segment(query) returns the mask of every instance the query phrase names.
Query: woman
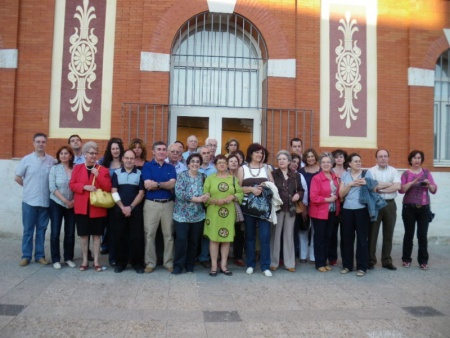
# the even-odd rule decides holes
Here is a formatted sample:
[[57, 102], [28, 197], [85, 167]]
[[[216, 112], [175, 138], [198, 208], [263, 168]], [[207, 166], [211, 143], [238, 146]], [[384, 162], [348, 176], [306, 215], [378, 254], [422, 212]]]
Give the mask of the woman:
[[[300, 169], [300, 173], [304, 176], [307, 184], [308, 190], [310, 193], [310, 188], [311, 182], [313, 177], [318, 174], [321, 169], [318, 163], [319, 156], [313, 148], [309, 148], [305, 150], [302, 156], [305, 166]], [[314, 247], [314, 241], [309, 239], [314, 239], [314, 227], [310, 220], [309, 215], [306, 223], [309, 225], [308, 230], [300, 230], [300, 249], [301, 251], [300, 262], [306, 262], [306, 259], [308, 251], [308, 243], [309, 245], [309, 260], [310, 264], [315, 264]], [[309, 208], [310, 198], [308, 194], [308, 201], [307, 214], [309, 214]]]
[[[307, 213], [308, 199], [309, 194], [307, 184], [305, 179], [303, 175], [299, 172], [301, 160], [299, 154], [292, 152], [291, 155], [292, 160], [289, 166], [290, 170], [297, 172], [304, 192], [302, 201], [303, 205], [303, 210], [300, 214], [296, 214], [294, 226], [294, 236], [295, 249], [300, 259], [300, 263], [306, 263], [306, 259], [308, 251], [307, 241], [302, 247], [300, 244], [301, 240], [302, 232], [309, 229], [309, 218]], [[311, 252], [312, 258], [315, 253]]]
[[136, 155], [135, 163], [136, 167], [140, 170], [142, 170], [143, 165], [148, 161], [146, 159], [147, 155], [147, 151], [146, 146], [142, 139], [137, 138], [132, 140], [128, 148], [129, 149], [134, 151]]
[[[112, 177], [115, 170], [120, 168], [123, 166], [122, 159], [124, 152], [123, 141], [119, 138], [111, 138], [108, 142], [107, 146], [105, 150], [104, 155], [97, 163], [109, 169], [110, 178]], [[105, 231], [103, 235], [101, 246], [101, 254], [109, 254], [109, 262], [111, 266], [116, 266], [115, 252], [115, 248], [114, 241], [115, 243], [113, 228], [112, 224], [114, 215], [114, 209], [112, 208], [107, 210], [107, 217]]]
[[227, 141], [225, 145], [225, 149], [227, 152], [225, 155], [226, 158], [228, 158], [230, 154], [239, 150], [239, 145], [240, 147], [239, 141], [233, 138], [228, 141]]
[[49, 178], [50, 199], [49, 210], [51, 225], [51, 242], [50, 240], [52, 261], [54, 269], [61, 269], [60, 258], [60, 236], [63, 218], [64, 220], [64, 261], [70, 268], [75, 268], [77, 264], [73, 263], [75, 239], [75, 222], [73, 194], [69, 187], [69, 182], [72, 174], [74, 154], [70, 146], [61, 146], [56, 153], [57, 164], [50, 169]]
[[314, 238], [315, 263], [316, 269], [320, 272], [326, 272], [332, 269], [327, 263], [328, 253], [328, 243], [330, 242], [336, 218], [340, 211], [339, 192], [339, 182], [337, 176], [332, 170], [334, 162], [334, 158], [332, 154], [328, 153], [322, 153], [319, 158], [321, 171], [311, 179], [309, 214], [312, 220], [314, 227]]
[[203, 203], [206, 203], [209, 198], [209, 194], [203, 193], [203, 184], [207, 176], [197, 171], [203, 163], [201, 155], [197, 153], [190, 154], [186, 161], [189, 170], [178, 173], [175, 188], [175, 193], [176, 197], [174, 207], [173, 215], [175, 235], [175, 240], [174, 247], [175, 251], [174, 256], [174, 267], [172, 274], [177, 275], [182, 273], [184, 269], [188, 272], [193, 272], [197, 253], [198, 244], [200, 240], [205, 214]]
[[405, 194], [403, 201], [402, 217], [404, 224], [405, 232], [403, 242], [403, 250], [402, 259], [404, 268], [410, 268], [412, 260], [411, 258], [416, 222], [417, 224], [417, 237], [419, 246], [417, 259], [421, 269], [428, 270], [428, 262], [429, 256], [427, 248], [427, 235], [429, 223], [431, 221], [430, 198], [429, 193], [436, 194], [437, 187], [430, 172], [421, 166], [425, 158], [424, 152], [417, 150], [413, 150], [408, 156], [408, 161], [411, 167], [402, 174], [401, 181], [401, 188], [400, 193]]
[[[328, 245], [328, 261], [330, 266], [337, 266], [338, 252], [337, 254], [338, 240], [338, 235], [339, 227], [341, 223], [341, 215], [337, 215], [335, 224], [333, 227], [332, 235], [330, 241]], [[334, 160], [333, 172], [335, 173], [339, 181], [342, 176], [347, 170], [347, 162], [346, 164], [347, 152], [341, 149], [335, 149], [332, 153]]]
[[[233, 244], [234, 264], [241, 267], [245, 266], [243, 259], [243, 251], [245, 242], [244, 231], [244, 224], [237, 219], [236, 218], [235, 225], [235, 238]], [[240, 162], [237, 156], [232, 153], [227, 157], [228, 169], [229, 173], [233, 176], [236, 183], [237, 179], [237, 173], [240, 166]]]
[[283, 232], [283, 256], [285, 268], [290, 272], [295, 272], [295, 258], [294, 235], [294, 227], [296, 214], [295, 211], [295, 203], [303, 198], [304, 191], [302, 187], [300, 178], [298, 173], [289, 169], [289, 165], [291, 161], [291, 155], [285, 150], [280, 150], [276, 156], [279, 167], [272, 172], [274, 181], [279, 193], [280, 197], [283, 202], [280, 211], [277, 215], [277, 223], [271, 237], [271, 263], [270, 268], [273, 272], [278, 268], [280, 259], [280, 245], [281, 235]]
[[[246, 273], [250, 275], [253, 274], [256, 264], [256, 242], [255, 240], [257, 227], [259, 227], [260, 251], [260, 267], [265, 276], [269, 277], [273, 276], [270, 270], [270, 237], [271, 229], [270, 222], [266, 219], [256, 217], [244, 214], [245, 224], [245, 242], [246, 260], [247, 268]], [[246, 158], [247, 164], [239, 168], [238, 173], [239, 184], [242, 188], [244, 194], [253, 194], [257, 196], [261, 195], [263, 189], [262, 184], [267, 181], [273, 181], [272, 175], [267, 165], [263, 164], [264, 148], [259, 143], [253, 143], [248, 146]]]
[[207, 202], [207, 207], [204, 231], [204, 235], [209, 238], [210, 242], [211, 270], [209, 275], [213, 277], [217, 276], [217, 263], [219, 248], [221, 256], [220, 267], [220, 272], [230, 277], [233, 273], [227, 269], [227, 261], [230, 247], [230, 243], [234, 240], [234, 230], [236, 214], [234, 201], [242, 202], [243, 196], [242, 190], [236, 179], [227, 171], [227, 158], [223, 155], [219, 155], [215, 157], [214, 162], [217, 172], [207, 177], [204, 186], [204, 193], [210, 196]]
[[[89, 141], [83, 145], [82, 150], [85, 156], [85, 165], [75, 165], [69, 185], [74, 194], [74, 210], [78, 236], [81, 238], [81, 247], [83, 258], [79, 271], [86, 271], [88, 268], [88, 240], [89, 236], [93, 236], [94, 248], [94, 270], [101, 273], [102, 269], [99, 263], [100, 238], [103, 233], [107, 213], [107, 209], [97, 207], [90, 205], [90, 192], [94, 191], [98, 188], [108, 192], [111, 192], [111, 178], [109, 174], [109, 170], [95, 163], [98, 153], [98, 147], [95, 142]], [[92, 183], [95, 178], [95, 184]]]
[[370, 222], [370, 216], [366, 205], [360, 203], [359, 200], [361, 186], [366, 185], [365, 177], [372, 178], [370, 172], [361, 170], [361, 157], [358, 153], [353, 153], [348, 156], [347, 162], [350, 168], [350, 171], [345, 172], [341, 179], [339, 191], [339, 195], [341, 199], [346, 198], [343, 204], [342, 215], [341, 248], [341, 252], [343, 263], [343, 268], [340, 274], [346, 274], [353, 270], [355, 231], [356, 233], [357, 244], [356, 253], [357, 271], [356, 275], [361, 278], [366, 274], [368, 265], [368, 233]]
[[243, 152], [241, 150], [237, 150], [237, 151], [230, 153], [230, 155], [234, 155], [237, 156], [237, 157], [239, 161], [239, 166], [241, 166], [247, 163], [243, 160], [245, 160], [245, 156]]

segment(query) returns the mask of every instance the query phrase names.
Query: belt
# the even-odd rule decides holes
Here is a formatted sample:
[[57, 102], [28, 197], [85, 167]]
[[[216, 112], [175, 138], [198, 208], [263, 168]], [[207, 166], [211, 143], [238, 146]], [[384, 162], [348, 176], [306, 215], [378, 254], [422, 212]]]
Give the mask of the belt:
[[384, 201], [389, 202], [391, 202], [395, 200], [396, 199], [387, 199]]
[[426, 206], [427, 205], [415, 204], [405, 204], [405, 206], [417, 208], [419, 209]]
[[174, 200], [172, 199], [149, 199], [149, 201], [151, 201], [159, 203], [166, 203]]

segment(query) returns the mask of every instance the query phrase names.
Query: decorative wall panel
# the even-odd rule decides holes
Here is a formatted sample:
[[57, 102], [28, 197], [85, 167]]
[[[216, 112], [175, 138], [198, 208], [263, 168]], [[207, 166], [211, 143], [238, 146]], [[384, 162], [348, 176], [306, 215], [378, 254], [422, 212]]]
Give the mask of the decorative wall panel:
[[51, 109], [50, 116], [50, 137], [65, 138], [74, 133], [78, 133], [83, 138], [106, 139], [110, 137], [112, 80], [113, 68], [116, 0], [56, 0], [52, 72]]
[[323, 0], [321, 10], [321, 53], [320, 147], [341, 147], [376, 148], [377, 112], [377, 74], [376, 29], [377, 5], [376, 0], [359, 1], [347, 0]]

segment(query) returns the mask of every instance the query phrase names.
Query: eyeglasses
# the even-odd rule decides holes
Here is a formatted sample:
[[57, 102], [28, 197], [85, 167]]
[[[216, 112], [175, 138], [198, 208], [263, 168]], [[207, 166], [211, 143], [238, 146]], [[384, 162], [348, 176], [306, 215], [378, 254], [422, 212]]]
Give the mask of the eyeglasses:
[[94, 156], [98, 155], [98, 152], [88, 152], [86, 153], [92, 156]]
[[178, 151], [174, 150], [175, 151], [169, 151], [173, 154], [179, 154], [182, 152]]
[[200, 162], [200, 160], [191, 160], [189, 164], [199, 164]]
[[206, 145], [209, 147], [212, 147], [217, 148], [217, 145], [211, 144]]
[[211, 154], [208, 152], [203, 152], [200, 154], [205, 155]]

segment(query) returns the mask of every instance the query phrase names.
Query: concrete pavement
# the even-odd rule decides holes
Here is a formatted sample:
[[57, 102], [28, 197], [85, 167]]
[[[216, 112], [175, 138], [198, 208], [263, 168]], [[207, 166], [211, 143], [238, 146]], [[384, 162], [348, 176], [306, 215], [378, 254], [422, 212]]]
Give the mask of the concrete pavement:
[[[19, 267], [21, 238], [0, 233], [0, 337], [258, 337], [450, 337], [450, 246], [430, 243], [430, 268], [427, 272], [419, 269], [415, 258], [418, 249], [415, 245], [412, 268], [401, 268], [401, 246], [397, 237], [393, 250], [394, 263], [398, 268], [397, 272], [383, 269], [379, 264], [363, 278], [356, 277], [354, 272], [342, 276], [338, 267], [327, 273], [317, 272], [312, 264], [299, 264], [294, 274], [279, 268], [272, 278], [264, 277], [258, 270], [251, 276], [245, 275], [245, 269], [228, 264], [234, 275], [230, 277], [220, 274], [215, 278], [210, 277], [207, 270], [198, 265], [194, 274], [170, 275], [163, 267], [150, 274], [138, 275], [131, 268], [118, 275], [111, 269], [98, 273], [91, 268], [84, 273], [63, 265], [63, 270], [55, 270], [51, 265], [43, 266], [34, 262], [26, 267]], [[77, 239], [75, 263], [81, 263], [81, 255]], [[108, 257], [102, 256], [101, 262], [106, 265]], [[48, 240], [46, 250], [49, 258]]]

